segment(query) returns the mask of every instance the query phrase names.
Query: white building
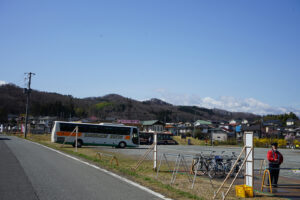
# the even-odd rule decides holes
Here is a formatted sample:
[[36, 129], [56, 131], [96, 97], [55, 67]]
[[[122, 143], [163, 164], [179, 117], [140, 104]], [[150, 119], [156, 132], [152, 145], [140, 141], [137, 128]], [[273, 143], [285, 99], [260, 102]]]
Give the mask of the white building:
[[210, 130], [211, 136], [213, 141], [227, 141], [228, 137], [228, 133], [221, 129], [212, 129]]
[[293, 126], [295, 121], [294, 120], [294, 119], [289, 118], [288, 120], [287, 118], [286, 125], [289, 126]]
[[248, 120], [247, 119], [243, 119], [242, 122], [242, 124], [248, 124]]
[[142, 121], [142, 130], [146, 132], [163, 132], [164, 130], [164, 123], [158, 120], [152, 120], [148, 121]]

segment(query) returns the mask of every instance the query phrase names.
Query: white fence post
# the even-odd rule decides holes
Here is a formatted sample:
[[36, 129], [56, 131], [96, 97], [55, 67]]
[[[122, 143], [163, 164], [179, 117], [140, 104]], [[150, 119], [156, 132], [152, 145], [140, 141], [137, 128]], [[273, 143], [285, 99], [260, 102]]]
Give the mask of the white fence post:
[[75, 143], [76, 147], [76, 153], [77, 151], [77, 147], [78, 143], [77, 139], [78, 141], [78, 126], [76, 126], [76, 139]]
[[248, 157], [245, 164], [245, 185], [253, 187], [254, 185], [254, 161], [253, 163], [254, 157], [253, 139], [253, 132], [245, 132], [245, 144], [246, 148], [245, 151], [245, 155], [249, 155], [248, 154], [252, 149], [252, 151]]
[[154, 142], [153, 157], [153, 168], [156, 172], [157, 168], [157, 133], [156, 132], [153, 134], [154, 138]]

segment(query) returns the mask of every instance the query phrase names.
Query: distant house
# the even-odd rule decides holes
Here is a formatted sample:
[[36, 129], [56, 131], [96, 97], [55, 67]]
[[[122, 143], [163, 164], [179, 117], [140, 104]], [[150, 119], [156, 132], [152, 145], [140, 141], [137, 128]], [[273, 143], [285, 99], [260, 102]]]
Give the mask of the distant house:
[[177, 126], [178, 132], [181, 136], [182, 135], [188, 133], [192, 133], [192, 132], [194, 128], [191, 123], [188, 122], [184, 123], [180, 122], [180, 124], [179, 122]]
[[45, 116], [41, 116], [43, 117], [38, 117], [38, 118], [32, 121], [32, 125], [31, 132], [34, 133], [50, 133], [54, 122], [57, 118], [55, 117]]
[[192, 127], [192, 123], [188, 122], [186, 122], [185, 121], [184, 126], [188, 127]]
[[288, 120], [287, 118], [286, 125], [289, 126], [294, 126], [295, 122], [295, 120], [290, 118]]
[[39, 117], [38, 121], [39, 119], [39, 122], [37, 123], [42, 124], [49, 125], [53, 123], [53, 121], [54, 121], [58, 118], [55, 117], [45, 116], [43, 117]]
[[224, 120], [213, 120], [211, 121], [212, 125], [212, 126], [218, 128], [216, 127], [221, 127], [229, 124], [229, 122]]
[[163, 132], [164, 130], [164, 125], [166, 125], [162, 122], [158, 120], [151, 120], [147, 121], [142, 121], [142, 130], [145, 132]]
[[298, 140], [300, 137], [300, 127], [295, 129], [296, 135], [295, 135]]
[[172, 123], [168, 123], [165, 125], [165, 129], [167, 132], [171, 132], [173, 135], [177, 135], [178, 134], [177, 129], [177, 127]]
[[265, 133], [267, 137], [280, 137], [282, 135], [282, 131], [280, 127], [272, 126], [266, 126], [265, 129]]
[[234, 130], [234, 131], [236, 134], [236, 138], [238, 138], [238, 137], [241, 133], [242, 129], [242, 125], [237, 125]]
[[241, 123], [244, 124], [248, 124], [249, 123], [247, 119], [243, 119]]
[[217, 128], [215, 129], [210, 129], [209, 131], [211, 135], [213, 141], [227, 141], [228, 139], [228, 133], [222, 129]]
[[233, 119], [229, 121], [229, 124], [233, 126], [237, 125], [241, 123], [241, 120], [237, 120]]
[[194, 122], [194, 126], [196, 131], [199, 132], [204, 133], [202, 134], [207, 134], [210, 127], [211, 128], [215, 126], [215, 123], [213, 126], [213, 123], [209, 121], [199, 120], [198, 120]]
[[10, 114], [8, 114], [7, 117], [8, 121], [16, 120], [18, 117], [18, 115]]
[[263, 132], [264, 136], [262, 137], [280, 137], [278, 136], [282, 135], [282, 131], [281, 130], [282, 124], [280, 120], [267, 120], [269, 121], [264, 121], [263, 124]]

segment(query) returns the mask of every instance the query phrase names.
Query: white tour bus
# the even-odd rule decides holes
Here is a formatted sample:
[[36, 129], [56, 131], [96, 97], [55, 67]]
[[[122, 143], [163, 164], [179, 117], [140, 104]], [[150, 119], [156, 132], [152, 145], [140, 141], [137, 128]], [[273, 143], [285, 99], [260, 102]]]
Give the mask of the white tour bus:
[[110, 125], [102, 124], [97, 124], [79, 123], [71, 122], [55, 121], [52, 131], [51, 140], [53, 142], [59, 143], [72, 144], [75, 148], [76, 138], [76, 131], [73, 130], [78, 127], [77, 143], [77, 147], [81, 147], [83, 145], [90, 145], [95, 146], [99, 145], [108, 146], [113, 146], [122, 148], [129, 147], [137, 147], [139, 144], [139, 132], [137, 128], [131, 126], [108, 124]]

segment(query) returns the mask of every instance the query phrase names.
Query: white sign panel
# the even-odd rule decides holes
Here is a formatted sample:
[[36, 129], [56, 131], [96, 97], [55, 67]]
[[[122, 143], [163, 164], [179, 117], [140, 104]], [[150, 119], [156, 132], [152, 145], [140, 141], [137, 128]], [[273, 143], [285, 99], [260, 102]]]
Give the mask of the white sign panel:
[[254, 164], [253, 160], [254, 158], [254, 151], [253, 149], [251, 153], [250, 151], [253, 146], [253, 132], [245, 132], [245, 143], [246, 147], [245, 156], [246, 157], [249, 153], [250, 152], [250, 154], [247, 159], [245, 165], [245, 184], [248, 186], [252, 186], [253, 188], [254, 184], [253, 186]]

